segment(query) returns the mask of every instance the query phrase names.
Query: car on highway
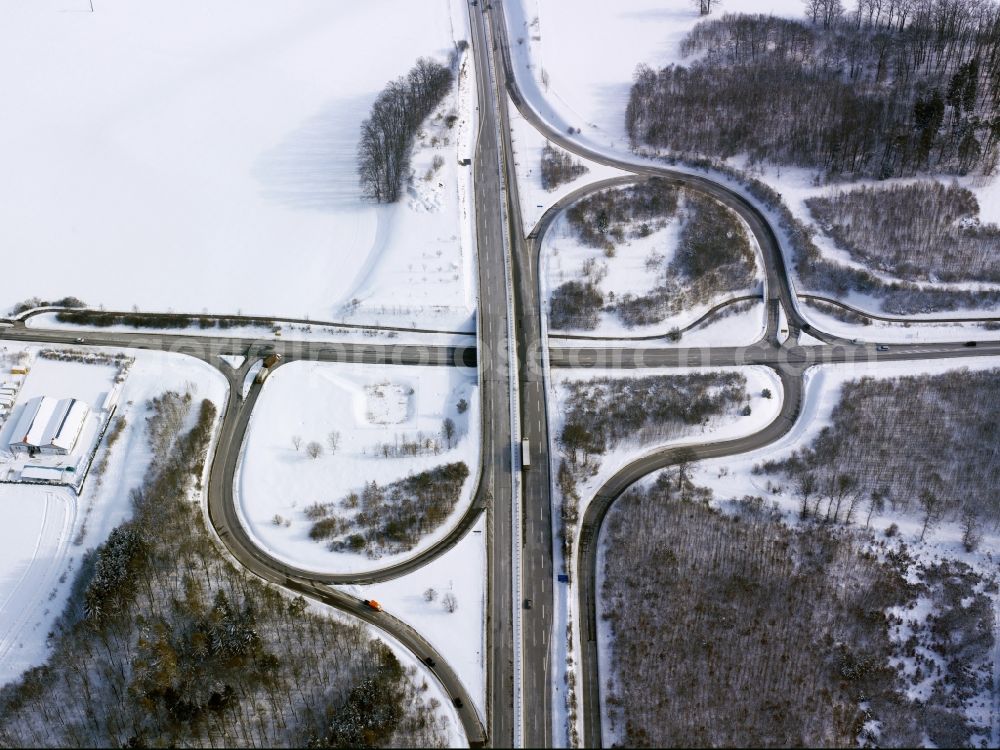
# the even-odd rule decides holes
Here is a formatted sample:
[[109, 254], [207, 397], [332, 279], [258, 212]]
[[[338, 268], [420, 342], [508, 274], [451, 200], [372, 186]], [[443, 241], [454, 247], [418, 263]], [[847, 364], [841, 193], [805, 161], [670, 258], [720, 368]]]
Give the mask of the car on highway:
[[76, 338], [75, 339], [75, 343], [80, 344], [84, 343], [86, 338], [82, 337], [78, 337]]
[[436, 661], [432, 657], [428, 656], [423, 659], [423, 663], [427, 666], [432, 668], [436, 666]]
[[977, 342], [975, 341], [968, 341], [963, 345], [966, 347], [975, 347], [977, 346]]
[[876, 347], [878, 352], [879, 351], [887, 351], [889, 350], [889, 346], [885, 345], [879, 345]]
[[532, 599], [528, 598], [524, 600], [524, 607], [527, 611], [528, 610], [532, 609], [532, 605], [533, 605]]
[[464, 707], [464, 703], [460, 697], [454, 697], [452, 702], [455, 707], [460, 709]]

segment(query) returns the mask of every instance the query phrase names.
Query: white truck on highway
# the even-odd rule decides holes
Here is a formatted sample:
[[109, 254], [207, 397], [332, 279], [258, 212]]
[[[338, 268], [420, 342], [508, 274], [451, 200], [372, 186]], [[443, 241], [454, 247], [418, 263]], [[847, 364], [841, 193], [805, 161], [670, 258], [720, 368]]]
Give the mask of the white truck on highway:
[[522, 470], [528, 470], [530, 466], [530, 447], [528, 438], [523, 438], [521, 442], [521, 466]]

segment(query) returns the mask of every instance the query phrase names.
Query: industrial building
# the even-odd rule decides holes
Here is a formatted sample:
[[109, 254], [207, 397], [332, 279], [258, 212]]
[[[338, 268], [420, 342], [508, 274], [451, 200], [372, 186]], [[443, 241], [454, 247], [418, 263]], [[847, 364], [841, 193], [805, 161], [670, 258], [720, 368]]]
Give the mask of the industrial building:
[[90, 407], [83, 402], [73, 398], [57, 399], [47, 396], [40, 396], [30, 400], [25, 404], [14, 431], [9, 445], [12, 452], [33, 455], [42, 454], [67, 455], [73, 450], [90, 414]]

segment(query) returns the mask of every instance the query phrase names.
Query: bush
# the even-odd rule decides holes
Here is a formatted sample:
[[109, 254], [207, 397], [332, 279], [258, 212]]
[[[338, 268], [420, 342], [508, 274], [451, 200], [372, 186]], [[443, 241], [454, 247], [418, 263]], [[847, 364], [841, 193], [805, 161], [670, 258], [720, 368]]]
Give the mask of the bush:
[[541, 184], [544, 189], [550, 191], [565, 183], [571, 182], [580, 176], [587, 173], [588, 169], [568, 154], [553, 147], [547, 141], [541, 153]]
[[599, 314], [604, 306], [604, 295], [595, 284], [589, 281], [582, 282], [573, 280], [562, 284], [551, 293], [549, 326], [555, 330], [571, 330], [575, 329], [592, 330], [598, 326]]
[[360, 495], [352, 493], [340, 504], [346, 509], [358, 509], [355, 514], [340, 516], [319, 516], [316, 507], [322, 508], [324, 514], [333, 512], [334, 504], [323, 505], [315, 504], [306, 509], [307, 518], [317, 517], [310, 531], [310, 538], [317, 541], [329, 540], [330, 550], [357, 552], [363, 550], [371, 558], [407, 551], [413, 548], [422, 536], [434, 531], [447, 519], [457, 503], [470, 470], [464, 462], [455, 462], [416, 474], [385, 486], [372, 482], [367, 483]]

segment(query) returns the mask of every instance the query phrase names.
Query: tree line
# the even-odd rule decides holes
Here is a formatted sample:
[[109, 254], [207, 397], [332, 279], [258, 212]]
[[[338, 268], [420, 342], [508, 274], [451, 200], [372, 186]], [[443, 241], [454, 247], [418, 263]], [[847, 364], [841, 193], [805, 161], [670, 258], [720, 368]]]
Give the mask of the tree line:
[[985, 0], [942, 0], [938, 2], [893, 2], [862, 0], [855, 12], [846, 14], [837, 0], [809, 3], [810, 23], [764, 15], [728, 15], [698, 24], [682, 43], [682, 53], [700, 55], [690, 66], [670, 65], [656, 71], [645, 65], [638, 66], [626, 113], [626, 127], [634, 148], [644, 144], [683, 154], [728, 157], [745, 152], [752, 162], [765, 161], [817, 169], [830, 177], [894, 177], [929, 171], [951, 174], [990, 173], [997, 162], [1000, 133], [1000, 7]]
[[415, 138], [422, 122], [442, 100], [452, 86], [453, 76], [451, 69], [427, 58], [420, 58], [408, 74], [387, 84], [372, 105], [369, 117], [362, 123], [358, 154], [358, 171], [363, 195], [380, 203], [392, 203], [399, 199], [403, 183], [410, 173], [410, 156]]

